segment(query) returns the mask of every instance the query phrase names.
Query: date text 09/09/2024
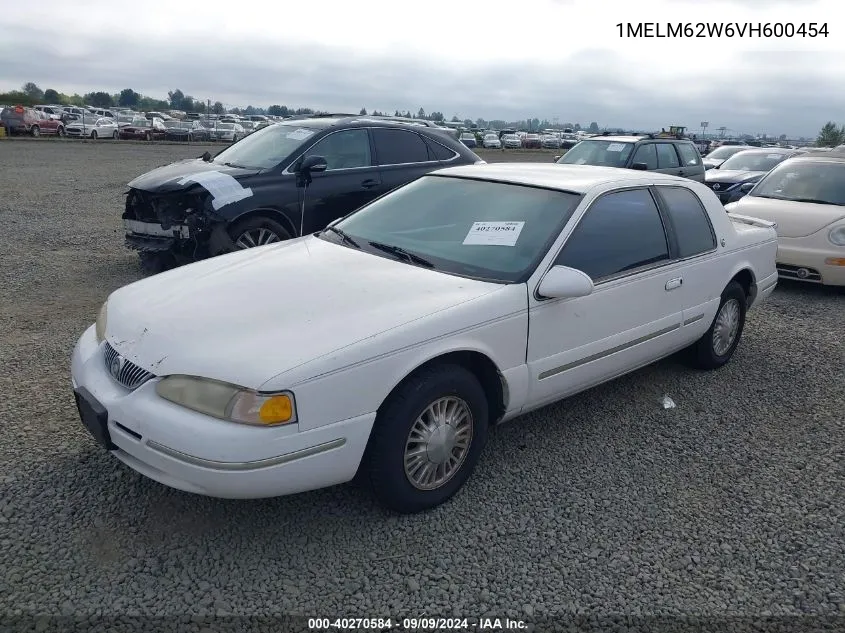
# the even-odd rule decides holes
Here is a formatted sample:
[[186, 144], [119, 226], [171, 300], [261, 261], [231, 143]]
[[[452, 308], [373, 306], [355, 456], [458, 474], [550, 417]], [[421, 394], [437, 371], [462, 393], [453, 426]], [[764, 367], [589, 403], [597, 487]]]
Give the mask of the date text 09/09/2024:
[[829, 32], [828, 23], [757, 23], [747, 22], [743, 23], [677, 22], [640, 22], [636, 23], [627, 22], [615, 24], [620, 38], [717, 38], [721, 37], [736, 38], [828, 38]]
[[526, 622], [522, 620], [506, 618], [447, 618], [427, 617], [423, 616], [411, 618], [308, 618], [308, 629], [316, 631], [347, 630], [374, 630], [443, 631], [498, 630], [523, 630], [527, 628]]

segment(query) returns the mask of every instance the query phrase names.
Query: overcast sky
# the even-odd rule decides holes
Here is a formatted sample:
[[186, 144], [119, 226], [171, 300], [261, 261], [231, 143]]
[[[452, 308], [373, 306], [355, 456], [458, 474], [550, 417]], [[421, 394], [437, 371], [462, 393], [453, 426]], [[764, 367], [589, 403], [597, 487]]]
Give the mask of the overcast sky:
[[[41, 0], [5, 3], [0, 13], [0, 92], [20, 87], [26, 80], [67, 93], [103, 90], [113, 93], [127, 87], [147, 95], [165, 98], [169, 89], [232, 106], [280, 104], [336, 111], [381, 110], [441, 111], [447, 116], [514, 120], [535, 117], [651, 130], [677, 123], [696, 131], [702, 121], [737, 132], [814, 136], [828, 119], [845, 123], [845, 68], [840, 59], [845, 46], [845, 28], [834, 0], [639, 0], [635, 2], [587, 0], [525, 0], [500, 4], [477, 0], [432, 0], [422, 3], [377, 0], [300, 2], [281, 0], [252, 0], [248, 3], [183, 0], [80, 0]], [[716, 38], [670, 39], [620, 38], [618, 22], [725, 22], [828, 23], [828, 38]]]

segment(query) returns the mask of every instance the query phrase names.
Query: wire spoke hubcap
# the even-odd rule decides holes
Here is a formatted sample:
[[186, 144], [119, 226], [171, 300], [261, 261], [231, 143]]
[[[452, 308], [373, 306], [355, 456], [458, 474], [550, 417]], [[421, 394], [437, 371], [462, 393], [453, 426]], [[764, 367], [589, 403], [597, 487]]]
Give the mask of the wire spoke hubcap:
[[717, 315], [713, 331], [713, 349], [717, 356], [722, 356], [728, 351], [735, 341], [739, 327], [740, 317], [740, 309], [739, 302], [735, 299], [729, 299], [722, 307]]
[[469, 407], [465, 401], [455, 396], [441, 398], [430, 404], [416, 419], [407, 438], [404, 457], [404, 467], [406, 476], [411, 484], [419, 490], [433, 490], [442, 486], [454, 476], [463, 464], [469, 451], [473, 433], [472, 415]]
[[281, 241], [278, 235], [268, 229], [262, 228], [249, 230], [243, 233], [237, 240], [235, 244], [240, 249], [251, 248]]

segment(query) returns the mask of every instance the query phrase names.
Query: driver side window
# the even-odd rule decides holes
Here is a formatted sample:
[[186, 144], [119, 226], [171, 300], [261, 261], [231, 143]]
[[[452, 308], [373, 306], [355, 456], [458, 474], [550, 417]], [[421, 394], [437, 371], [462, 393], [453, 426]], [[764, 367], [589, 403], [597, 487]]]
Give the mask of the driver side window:
[[632, 163], [643, 163], [647, 165], [647, 170], [656, 170], [658, 166], [656, 147], [654, 143], [645, 143], [638, 147], [633, 159]]
[[362, 128], [339, 131], [331, 134], [322, 139], [309, 150], [305, 155], [317, 155], [322, 156], [326, 159], [328, 166], [326, 171], [366, 167], [372, 166], [369, 137], [367, 130]]

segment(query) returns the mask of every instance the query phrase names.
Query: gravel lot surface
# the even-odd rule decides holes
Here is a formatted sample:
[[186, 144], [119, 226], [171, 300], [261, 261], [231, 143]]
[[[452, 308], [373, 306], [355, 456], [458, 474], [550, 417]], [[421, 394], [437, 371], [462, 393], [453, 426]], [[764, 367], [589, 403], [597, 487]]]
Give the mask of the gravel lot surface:
[[[382, 617], [495, 615], [531, 619], [579, 613], [692, 616], [840, 615], [839, 631], [845, 624], [845, 293], [783, 282], [770, 301], [751, 313], [734, 361], [715, 373], [697, 373], [670, 359], [496, 429], [471, 482], [451, 503], [423, 515], [398, 518], [379, 509], [365, 491], [346, 486], [267, 501], [220, 501], [174, 491], [139, 476], [97, 447], [77, 418], [69, 381], [69, 354], [110, 291], [141, 277], [136, 256], [123, 247], [120, 216], [126, 182], [148, 169], [205, 151], [202, 146], [0, 140], [0, 147], [0, 517], [0, 621], [11, 616], [121, 614], [142, 616], [220, 613]], [[549, 153], [493, 153], [483, 157], [550, 161]], [[678, 406], [665, 411], [660, 402], [667, 393]], [[792, 630], [809, 630], [805, 617]]]

